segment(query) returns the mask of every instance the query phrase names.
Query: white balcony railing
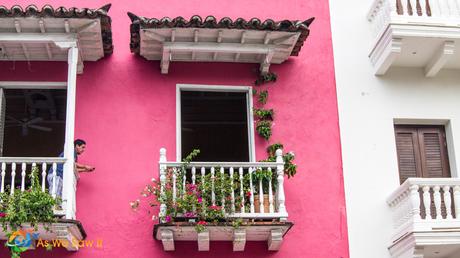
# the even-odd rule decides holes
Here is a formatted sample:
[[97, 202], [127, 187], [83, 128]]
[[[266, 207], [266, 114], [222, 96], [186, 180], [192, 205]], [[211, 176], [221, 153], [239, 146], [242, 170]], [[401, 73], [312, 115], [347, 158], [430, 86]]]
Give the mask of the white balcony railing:
[[408, 178], [390, 197], [387, 201], [392, 210], [395, 233], [394, 239], [396, 240], [407, 233], [416, 232], [429, 232], [435, 229], [450, 228], [448, 229], [457, 228], [460, 230], [460, 178]]
[[376, 0], [373, 4], [368, 14], [368, 19], [372, 24], [374, 28], [374, 33], [377, 35], [381, 34], [389, 23], [404, 24], [420, 24], [444, 26], [460, 26], [460, 0]]
[[[9, 192], [12, 194], [16, 191], [24, 191], [27, 187], [29, 178], [28, 176], [34, 168], [38, 168], [42, 191], [45, 192], [50, 188], [53, 190], [50, 194], [55, 198], [63, 198], [63, 196], [59, 196], [56, 191], [57, 187], [53, 187], [48, 186], [47, 179], [48, 174], [51, 172], [53, 176], [52, 184], [56, 186], [57, 170], [58, 165], [63, 165], [67, 162], [65, 158], [21, 157], [0, 157], [1, 170], [0, 187], [0, 193]], [[64, 183], [62, 192], [65, 197], [62, 201], [62, 209], [55, 210], [55, 214], [61, 216], [69, 214], [65, 211], [70, 209], [72, 216], [69, 217], [74, 219], [75, 213], [75, 206], [67, 207], [66, 203], [76, 203], [74, 202], [67, 202], [67, 199], [75, 200], [76, 180], [79, 176], [75, 173], [64, 173], [64, 177], [69, 174], [75, 177], [71, 180], [75, 183], [69, 190]]]
[[[278, 219], [282, 221], [286, 220], [288, 216], [285, 205], [284, 182], [284, 166], [281, 149], [276, 151], [276, 162], [191, 162], [188, 166], [187, 172], [182, 178], [178, 178], [176, 171], [184, 164], [181, 162], [167, 162], [166, 157], [166, 149], [161, 149], [159, 166], [160, 168], [160, 181], [163, 186], [166, 182], [166, 173], [168, 169], [173, 169], [173, 199], [180, 198], [181, 193], [176, 193], [176, 184], [184, 184], [181, 189], [185, 189], [185, 184], [191, 184], [195, 185], [197, 176], [201, 174], [201, 178], [205, 178], [205, 175], [210, 173], [213, 187], [212, 190], [212, 205], [218, 203], [222, 204], [228, 201], [231, 203], [231, 213], [226, 216], [232, 218], [263, 219]], [[215, 173], [227, 173], [232, 182], [231, 191], [231, 200], [215, 200], [214, 183], [214, 177]], [[275, 185], [272, 185], [272, 181], [262, 182], [264, 180], [256, 180], [253, 175], [257, 169], [266, 169], [274, 172], [276, 176]], [[244, 202], [247, 193], [243, 192], [243, 187], [239, 187], [239, 191], [233, 186], [234, 179], [244, 183], [243, 177], [249, 173], [249, 181], [244, 187], [249, 188], [250, 194], [249, 203]], [[167, 204], [163, 203], [160, 206], [160, 215], [165, 212]], [[239, 208], [234, 202], [238, 195], [242, 201]], [[264, 192], [263, 184], [268, 184], [268, 192]], [[265, 203], [266, 199], [264, 195], [268, 194], [268, 208]], [[259, 200], [258, 207], [254, 197], [257, 194]]]

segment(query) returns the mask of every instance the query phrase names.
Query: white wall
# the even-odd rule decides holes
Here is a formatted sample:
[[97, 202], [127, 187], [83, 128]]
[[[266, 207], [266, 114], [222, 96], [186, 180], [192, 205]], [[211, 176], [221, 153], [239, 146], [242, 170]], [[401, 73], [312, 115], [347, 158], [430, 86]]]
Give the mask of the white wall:
[[457, 170], [460, 166], [460, 157], [455, 158], [455, 147], [460, 153], [460, 71], [442, 71], [434, 78], [425, 78], [422, 70], [406, 68], [391, 68], [384, 77], [375, 77], [368, 56], [371, 45], [374, 41], [371, 28], [365, 17], [372, 3], [372, 0], [330, 0], [331, 17], [336, 75], [342, 147], [350, 249], [350, 258], [390, 258], [388, 249], [392, 232], [392, 223], [390, 211], [385, 200], [399, 186], [399, 180], [393, 123], [395, 119], [423, 119], [419, 122], [447, 123], [446, 128], [452, 175], [458, 175]]

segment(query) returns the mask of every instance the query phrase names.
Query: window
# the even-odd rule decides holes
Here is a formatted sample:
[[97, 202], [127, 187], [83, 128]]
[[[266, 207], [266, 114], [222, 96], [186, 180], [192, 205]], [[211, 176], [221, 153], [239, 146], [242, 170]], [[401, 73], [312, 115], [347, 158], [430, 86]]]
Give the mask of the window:
[[178, 126], [180, 129], [178, 137], [178, 159], [182, 158], [189, 154], [193, 149], [200, 149], [200, 155], [194, 160], [199, 161], [208, 161], [223, 162], [227, 161], [240, 162], [246, 162], [251, 161], [253, 156], [252, 151], [252, 120], [250, 88], [246, 87], [230, 87], [220, 86], [216, 87], [208, 86], [202, 87], [200, 86], [188, 87], [179, 87], [178, 96], [179, 105], [178, 106]]
[[403, 183], [407, 178], [412, 177], [435, 178], [450, 177], [450, 171], [448, 159], [447, 147], [444, 126], [431, 126], [427, 125], [423, 126], [407, 125], [395, 125], [396, 142], [397, 148], [398, 160], [400, 179], [400, 183]]

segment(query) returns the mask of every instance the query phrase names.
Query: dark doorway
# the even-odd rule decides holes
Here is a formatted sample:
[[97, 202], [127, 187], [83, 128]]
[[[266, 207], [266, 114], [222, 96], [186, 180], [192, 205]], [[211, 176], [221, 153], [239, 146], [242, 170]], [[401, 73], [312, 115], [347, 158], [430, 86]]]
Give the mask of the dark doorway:
[[200, 91], [181, 91], [181, 142], [182, 158], [186, 157], [193, 149], [200, 149], [201, 152], [196, 161], [208, 161], [223, 162], [227, 161], [242, 162], [248, 162], [250, 159], [249, 151], [248, 128], [248, 110], [247, 93], [243, 92], [222, 92]]

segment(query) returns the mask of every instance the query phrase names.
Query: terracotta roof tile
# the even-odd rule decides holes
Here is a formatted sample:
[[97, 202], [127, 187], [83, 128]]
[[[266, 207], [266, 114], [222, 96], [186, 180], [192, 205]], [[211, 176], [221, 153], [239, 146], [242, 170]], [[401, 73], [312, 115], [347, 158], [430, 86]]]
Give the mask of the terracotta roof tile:
[[160, 18], [162, 19], [153, 18], [149, 18], [138, 16], [132, 13], [128, 12], [128, 15], [132, 22], [130, 27], [131, 35], [131, 40], [130, 44], [131, 52], [139, 54], [140, 50], [139, 41], [140, 43], [140, 29], [149, 28], [210, 28], [219, 29], [223, 28], [228, 29], [234, 29], [255, 30], [274, 31], [301, 32], [301, 34], [290, 56], [297, 56], [309, 34], [309, 26], [314, 21], [314, 17], [304, 21], [290, 20], [275, 21], [271, 19], [268, 19], [262, 22], [259, 18], [253, 18], [248, 21], [242, 18], [238, 18], [233, 21], [230, 17], [225, 17], [218, 21], [214, 16], [207, 16], [204, 20], [201, 16], [195, 15], [188, 20], [180, 16], [172, 19], [168, 17]]
[[44, 5], [41, 9], [34, 5], [30, 5], [24, 8], [18, 5], [15, 5], [10, 8], [4, 6], [0, 6], [0, 18], [25, 17], [40, 17], [63, 18], [84, 18], [91, 19], [100, 18], [102, 38], [103, 42], [104, 54], [109, 56], [113, 51], [112, 35], [111, 26], [111, 17], [107, 14], [112, 4], [108, 4], [98, 9], [80, 8], [73, 7], [69, 8], [62, 7], [54, 8], [49, 5]]

